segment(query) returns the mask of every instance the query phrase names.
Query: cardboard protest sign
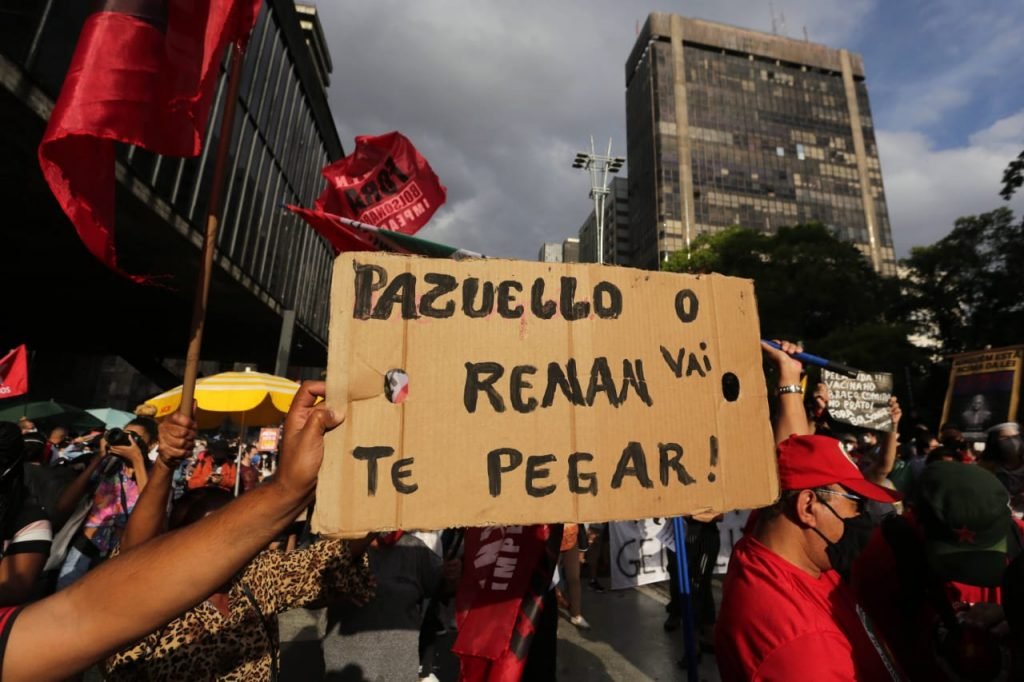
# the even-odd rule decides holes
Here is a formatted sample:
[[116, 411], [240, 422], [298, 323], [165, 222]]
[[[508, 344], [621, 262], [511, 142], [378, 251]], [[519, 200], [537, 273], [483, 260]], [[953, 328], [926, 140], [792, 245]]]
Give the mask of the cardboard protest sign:
[[778, 498], [778, 482], [759, 344], [759, 326], [752, 282], [723, 276], [689, 276], [595, 265], [492, 260], [443, 260], [369, 253], [339, 255], [333, 275], [327, 386], [328, 401], [347, 415], [344, 424], [329, 434], [319, 480], [314, 529], [332, 536], [396, 528], [433, 529], [456, 526], [621, 520], [765, 506]]
[[824, 369], [821, 373], [821, 380], [828, 386], [830, 395], [828, 407], [829, 413], [835, 420], [858, 427], [888, 432], [892, 430], [892, 422], [889, 414], [888, 401], [892, 393], [893, 381], [892, 374], [883, 372], [872, 373], [860, 372], [855, 379]]
[[667, 527], [671, 533], [671, 520], [659, 518], [634, 521], [613, 522], [609, 524], [611, 561], [610, 565], [611, 585], [612, 589], [625, 589], [670, 579], [667, 569], [667, 554], [658, 533]]
[[1024, 356], [1024, 345], [953, 355], [950, 377], [943, 410], [942, 424], [950, 423], [958, 427], [969, 440], [982, 440], [986, 437], [985, 430], [997, 424], [1016, 419], [1021, 382], [1022, 360]]

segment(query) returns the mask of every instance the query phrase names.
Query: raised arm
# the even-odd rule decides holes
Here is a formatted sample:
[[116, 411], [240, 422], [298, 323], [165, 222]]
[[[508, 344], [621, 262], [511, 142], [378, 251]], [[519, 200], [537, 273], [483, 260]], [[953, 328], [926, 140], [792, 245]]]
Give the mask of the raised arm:
[[90, 486], [90, 479], [98, 467], [106, 460], [107, 446], [105, 438], [100, 440], [99, 453], [95, 455], [85, 468], [62, 492], [56, 503], [51, 521], [55, 531], [65, 524]]
[[880, 457], [874, 465], [864, 472], [865, 478], [877, 484], [881, 484], [887, 478], [894, 468], [898, 446], [898, 427], [902, 414], [898, 401], [894, 395], [889, 398], [889, 408], [892, 430], [884, 435], [880, 447]]
[[156, 538], [101, 565], [67, 589], [26, 607], [11, 625], [2, 668], [3, 681], [64, 679], [163, 625], [201, 601], [226, 582], [293, 519], [313, 498], [317, 473], [323, 457], [323, 434], [342, 421], [324, 404], [313, 407], [317, 397], [324, 395], [324, 382], [307, 382], [299, 389], [285, 425], [281, 462], [274, 480], [194, 524]]
[[[799, 435], [813, 434], [813, 430], [809, 424], [803, 402], [803, 394], [802, 389], [798, 392], [777, 393], [779, 405], [774, 426], [775, 439], [777, 444], [794, 434]], [[780, 351], [762, 342], [762, 349], [767, 358], [777, 367], [779, 377], [777, 390], [786, 387], [801, 386], [802, 363], [792, 358], [789, 353], [802, 352], [802, 347], [787, 341], [774, 340], [782, 346]]]
[[[136, 441], [132, 440], [130, 445], [108, 445], [108, 452], [112, 455], [121, 459], [123, 463], [131, 467], [133, 476], [140, 493], [145, 489], [148, 483], [149, 474], [147, 466], [147, 455]], [[129, 512], [126, 508], [125, 513]]]
[[191, 453], [196, 435], [196, 421], [175, 412], [166, 418], [158, 428], [159, 454], [150, 472], [148, 483], [139, 498], [132, 513], [129, 517], [120, 545], [122, 553], [166, 532], [168, 504], [171, 492], [174, 472], [183, 460]]

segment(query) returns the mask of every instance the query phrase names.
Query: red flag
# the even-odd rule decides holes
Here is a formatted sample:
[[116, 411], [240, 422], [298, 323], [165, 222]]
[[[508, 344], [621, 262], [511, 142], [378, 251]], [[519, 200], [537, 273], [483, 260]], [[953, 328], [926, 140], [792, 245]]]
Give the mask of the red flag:
[[26, 345], [22, 344], [11, 351], [7, 355], [0, 359], [0, 399], [19, 396], [28, 392], [28, 366]]
[[111, 269], [140, 282], [146, 278], [128, 275], [118, 267], [113, 235], [115, 208], [115, 142], [129, 143], [163, 155], [194, 156], [199, 153], [212, 101], [213, 87], [227, 43], [245, 41], [252, 28], [262, 0], [103, 0], [100, 10], [86, 20], [60, 93], [38, 151], [43, 175], [89, 251]]
[[329, 185], [316, 201], [316, 209], [379, 227], [412, 235], [417, 232], [446, 200], [446, 188], [442, 185], [425, 158], [421, 156], [409, 140], [397, 131], [379, 136], [357, 136], [354, 153], [325, 167], [322, 172]]
[[535, 525], [479, 528], [467, 529], [465, 535], [465, 565], [456, 598], [458, 636], [451, 650], [461, 658], [461, 679], [465, 682], [514, 682], [522, 678], [533, 635], [537, 630], [545, 596], [550, 588], [561, 541], [560, 526]]
[[335, 254], [352, 251], [376, 251], [380, 249], [368, 239], [358, 232], [340, 222], [336, 217], [324, 212], [286, 204], [287, 208], [299, 216], [330, 242]]

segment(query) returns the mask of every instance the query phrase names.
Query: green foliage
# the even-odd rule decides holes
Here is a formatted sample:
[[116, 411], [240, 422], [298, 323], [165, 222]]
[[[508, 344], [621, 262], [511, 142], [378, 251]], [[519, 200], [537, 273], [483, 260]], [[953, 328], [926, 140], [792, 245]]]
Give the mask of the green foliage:
[[914, 327], [906, 321], [898, 280], [881, 277], [857, 248], [838, 239], [822, 224], [810, 223], [781, 229], [773, 236], [738, 227], [698, 237], [688, 259], [686, 253], [675, 253], [663, 269], [677, 272], [700, 273], [712, 272], [754, 279], [763, 338], [780, 338], [802, 342], [807, 351], [868, 371], [890, 371], [907, 406], [910, 388], [904, 382], [909, 373], [916, 383], [923, 375], [928, 356], [907, 340]]
[[[754, 279], [763, 336], [767, 338], [783, 338], [802, 341], [810, 351], [825, 355], [832, 351], [837, 359], [853, 363], [853, 357], [862, 357], [856, 345], [845, 340], [856, 337], [866, 349], [884, 345], [892, 351], [898, 349], [909, 358], [914, 352], [905, 337], [910, 327], [898, 320], [893, 305], [900, 296], [897, 282], [878, 275], [857, 248], [836, 238], [820, 223], [812, 223], [782, 228], [773, 236], [738, 227], [698, 237], [688, 258], [685, 252], [676, 253], [664, 266], [664, 270], [694, 273], [714, 272]], [[864, 369], [879, 369], [878, 356], [864, 357]]]
[[1024, 185], [1024, 151], [1022, 151], [1017, 158], [1010, 162], [1005, 170], [1002, 181], [1003, 185], [1000, 195], [1006, 200], [1010, 200], [1015, 192]]
[[951, 233], [933, 245], [913, 248], [910, 257], [901, 262], [910, 271], [906, 286], [906, 310], [918, 324], [931, 331], [941, 340], [943, 353], [950, 353], [1016, 344], [1024, 341], [1024, 222], [1014, 222], [1013, 212], [1005, 207], [988, 213], [958, 219]]

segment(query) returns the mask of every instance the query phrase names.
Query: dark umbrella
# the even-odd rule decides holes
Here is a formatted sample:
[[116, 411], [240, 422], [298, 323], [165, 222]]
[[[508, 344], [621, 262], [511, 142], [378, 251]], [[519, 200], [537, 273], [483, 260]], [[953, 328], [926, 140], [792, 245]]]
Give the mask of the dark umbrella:
[[102, 421], [80, 408], [50, 399], [46, 401], [26, 402], [17, 402], [13, 404], [5, 404], [0, 410], [0, 421], [17, 422], [21, 417], [25, 417], [38, 425], [63, 426], [76, 431], [85, 431], [93, 429], [104, 429], [106, 425]]

